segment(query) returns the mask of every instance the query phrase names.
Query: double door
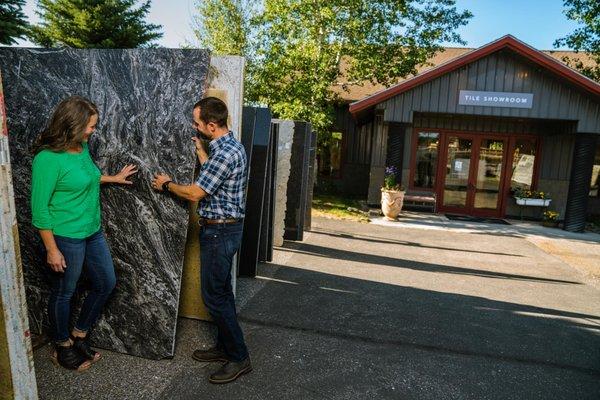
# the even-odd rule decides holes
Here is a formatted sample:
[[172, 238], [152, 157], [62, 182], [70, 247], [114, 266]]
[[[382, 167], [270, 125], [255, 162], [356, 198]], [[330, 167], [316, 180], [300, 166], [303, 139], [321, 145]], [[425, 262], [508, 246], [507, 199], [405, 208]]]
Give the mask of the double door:
[[438, 188], [439, 210], [445, 212], [486, 217], [501, 217], [502, 213], [507, 177], [508, 152], [509, 138], [500, 136], [486, 136], [457, 133], [448, 133], [444, 138], [441, 148], [438, 175], [440, 184]]

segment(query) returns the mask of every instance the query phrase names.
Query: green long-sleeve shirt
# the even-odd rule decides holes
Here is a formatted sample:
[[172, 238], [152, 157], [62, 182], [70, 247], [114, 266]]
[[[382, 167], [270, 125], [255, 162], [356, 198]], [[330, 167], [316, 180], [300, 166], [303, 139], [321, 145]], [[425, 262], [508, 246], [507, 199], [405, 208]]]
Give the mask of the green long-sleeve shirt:
[[39, 229], [52, 230], [54, 234], [70, 238], [83, 239], [100, 230], [100, 201], [99, 194], [101, 173], [91, 159], [88, 149], [87, 143], [83, 143], [83, 151], [79, 153], [55, 152], [48, 150], [43, 150], [34, 157], [32, 169], [32, 189], [31, 196], [32, 224]]

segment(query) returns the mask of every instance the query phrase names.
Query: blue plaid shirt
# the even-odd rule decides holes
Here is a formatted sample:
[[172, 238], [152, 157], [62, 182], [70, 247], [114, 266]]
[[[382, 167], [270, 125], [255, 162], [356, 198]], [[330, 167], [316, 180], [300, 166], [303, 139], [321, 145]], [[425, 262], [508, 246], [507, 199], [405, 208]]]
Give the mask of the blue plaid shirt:
[[209, 219], [216, 219], [243, 218], [245, 214], [245, 206], [244, 202], [246, 181], [247, 163], [245, 150], [242, 144], [234, 138], [232, 131], [227, 134], [209, 143], [209, 159], [202, 165], [196, 184], [208, 194], [205, 198], [201, 200], [198, 209], [198, 213], [201, 217]]

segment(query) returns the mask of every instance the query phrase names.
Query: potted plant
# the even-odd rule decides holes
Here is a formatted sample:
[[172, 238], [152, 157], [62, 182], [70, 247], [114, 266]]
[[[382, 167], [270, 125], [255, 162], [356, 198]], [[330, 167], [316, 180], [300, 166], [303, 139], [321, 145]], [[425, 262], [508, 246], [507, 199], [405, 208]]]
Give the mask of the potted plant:
[[514, 196], [517, 205], [526, 206], [535, 206], [548, 207], [551, 201], [548, 193], [541, 191], [537, 191], [520, 188], [514, 189]]
[[554, 211], [546, 210], [543, 214], [543, 218], [542, 225], [548, 227], [557, 227], [558, 225], [558, 218], [560, 214], [558, 212]]
[[396, 175], [397, 171], [396, 167], [392, 166], [386, 168], [385, 173], [383, 186], [381, 188], [382, 195], [381, 200], [381, 209], [386, 219], [391, 220], [395, 220], [399, 214], [402, 208], [404, 196], [404, 188], [396, 182]]

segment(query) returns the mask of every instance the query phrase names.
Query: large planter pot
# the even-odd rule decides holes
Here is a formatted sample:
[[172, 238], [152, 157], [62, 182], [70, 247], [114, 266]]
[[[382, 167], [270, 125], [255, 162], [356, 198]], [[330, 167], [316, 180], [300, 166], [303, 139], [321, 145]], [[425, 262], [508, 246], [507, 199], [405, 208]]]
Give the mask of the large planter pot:
[[403, 205], [403, 201], [405, 192], [403, 191], [398, 191], [382, 190], [381, 209], [386, 219], [391, 220], [395, 220], [400, 213]]
[[553, 200], [549, 199], [541, 199], [527, 198], [523, 198], [515, 197], [516, 203], [517, 205], [528, 206], [535, 206], [548, 207], [550, 203]]

